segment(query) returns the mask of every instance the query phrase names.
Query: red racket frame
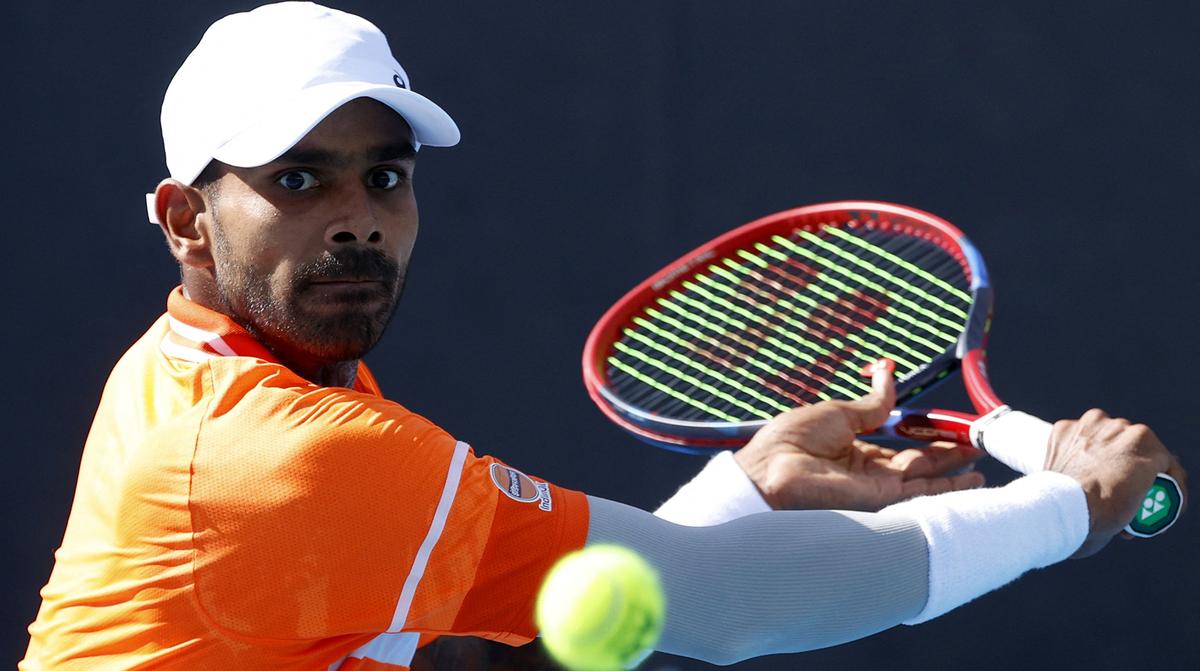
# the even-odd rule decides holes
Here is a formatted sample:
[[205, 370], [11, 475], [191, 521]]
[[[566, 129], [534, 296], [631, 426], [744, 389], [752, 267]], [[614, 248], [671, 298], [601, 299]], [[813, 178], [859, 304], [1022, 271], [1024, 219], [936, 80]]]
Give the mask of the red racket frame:
[[[918, 209], [885, 202], [856, 200], [831, 202], [796, 208], [760, 218], [722, 235], [684, 255], [630, 290], [601, 317], [585, 342], [582, 360], [584, 381], [590, 397], [612, 422], [651, 444], [668, 449], [701, 453], [743, 446], [766, 420], [731, 423], [684, 422], [664, 419], [623, 404], [606, 386], [606, 359], [613, 344], [633, 318], [657, 298], [675, 289], [699, 266], [775, 235], [789, 235], [797, 229], [815, 230], [835, 217], [852, 219], [850, 226], [874, 226], [882, 230], [899, 229], [938, 245], [961, 264], [968, 277], [973, 298], [966, 329], [954, 347], [939, 358], [942, 363], [928, 367], [931, 374], [961, 367], [966, 389], [978, 413], [984, 414], [1003, 404], [992, 389], [986, 375], [985, 348], [991, 320], [992, 291], [981, 255], [960, 230], [940, 217]], [[898, 408], [876, 434], [918, 440], [942, 439], [970, 445], [968, 430], [977, 415], [952, 411]], [[897, 388], [902, 403], [911, 400], [933, 381], [932, 375], [916, 376]]]

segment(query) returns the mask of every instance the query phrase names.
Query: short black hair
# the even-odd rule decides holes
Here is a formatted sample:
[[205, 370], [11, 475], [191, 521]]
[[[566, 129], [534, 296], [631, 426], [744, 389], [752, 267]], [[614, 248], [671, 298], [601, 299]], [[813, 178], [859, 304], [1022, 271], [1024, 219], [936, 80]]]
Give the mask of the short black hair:
[[208, 163], [204, 169], [193, 181], [191, 186], [211, 193], [212, 188], [220, 177], [220, 162], [213, 160]]

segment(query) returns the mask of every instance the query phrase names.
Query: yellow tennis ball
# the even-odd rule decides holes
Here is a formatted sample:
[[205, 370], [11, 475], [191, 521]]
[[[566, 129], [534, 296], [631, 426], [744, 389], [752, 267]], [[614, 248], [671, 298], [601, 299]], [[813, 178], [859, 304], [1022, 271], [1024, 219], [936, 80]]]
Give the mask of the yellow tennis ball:
[[554, 565], [543, 583], [536, 605], [536, 620], [544, 644], [557, 661], [573, 671], [615, 671], [637, 662], [655, 645], [661, 632], [665, 608], [665, 600], [657, 573], [639, 554], [625, 547], [614, 545], [595, 545], [565, 556]]

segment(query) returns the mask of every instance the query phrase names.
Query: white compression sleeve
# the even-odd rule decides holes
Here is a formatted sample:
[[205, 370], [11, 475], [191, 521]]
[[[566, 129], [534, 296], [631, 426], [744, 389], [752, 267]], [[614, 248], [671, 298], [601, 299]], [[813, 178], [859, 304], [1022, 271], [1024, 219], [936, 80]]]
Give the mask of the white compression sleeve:
[[927, 538], [929, 547], [929, 598], [923, 610], [905, 624], [925, 622], [1011, 581], [1030, 569], [1043, 567], [1067, 558], [1081, 546], [1090, 528], [1086, 498], [1081, 486], [1069, 476], [1047, 471], [1020, 478], [1001, 488], [970, 490], [914, 499], [887, 507], [881, 513], [902, 514], [917, 520]]
[[680, 488], [678, 492], [656, 510], [654, 515], [671, 522], [687, 526], [711, 526], [752, 514], [771, 510], [752, 481], [737, 463], [731, 451], [722, 451], [708, 461], [704, 468], [690, 481]]

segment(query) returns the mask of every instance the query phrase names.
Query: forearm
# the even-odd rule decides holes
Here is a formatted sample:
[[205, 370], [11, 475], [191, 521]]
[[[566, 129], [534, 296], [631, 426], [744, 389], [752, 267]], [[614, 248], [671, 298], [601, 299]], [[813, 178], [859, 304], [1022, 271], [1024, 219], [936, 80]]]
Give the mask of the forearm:
[[1089, 516], [1087, 502], [1082, 487], [1068, 476], [1053, 472], [1043, 472], [1016, 479], [1004, 487], [953, 492], [929, 497], [920, 497], [884, 508], [880, 514], [900, 514], [916, 520], [925, 534], [929, 548], [929, 601], [918, 615], [905, 621], [907, 625], [925, 622], [1014, 580], [1028, 570], [1044, 567], [1070, 557], [1082, 544], [1089, 532]]
[[826, 511], [798, 511], [752, 515], [715, 527], [684, 527], [666, 522], [634, 508], [592, 497], [588, 543], [614, 542], [634, 548], [660, 570], [669, 610], [659, 650], [724, 664], [759, 655], [816, 649], [867, 636], [917, 615], [927, 602], [928, 569], [926, 539], [917, 522], [904, 516]]
[[719, 524], [751, 514], [770, 511], [771, 507], [763, 498], [756, 486], [736, 462], [732, 452], [724, 451], [711, 458], [696, 476], [682, 487], [653, 513], [661, 519], [687, 526], [708, 526]]
[[[593, 498], [589, 543], [616, 542], [635, 548], [659, 567], [667, 590], [668, 620], [660, 649], [725, 664], [752, 656], [819, 648], [859, 638], [903, 622], [913, 624], [926, 621], [1010, 581], [1026, 571], [1067, 558], [1080, 546], [1089, 529], [1086, 502], [1079, 484], [1061, 474], [1045, 473], [1016, 480], [1005, 487], [924, 497], [892, 506], [877, 514], [824, 511], [779, 512], [750, 515], [719, 526], [681, 527], [620, 504]], [[714, 506], [698, 512], [711, 523]], [[675, 506], [677, 517], [688, 518], [687, 508]]]

